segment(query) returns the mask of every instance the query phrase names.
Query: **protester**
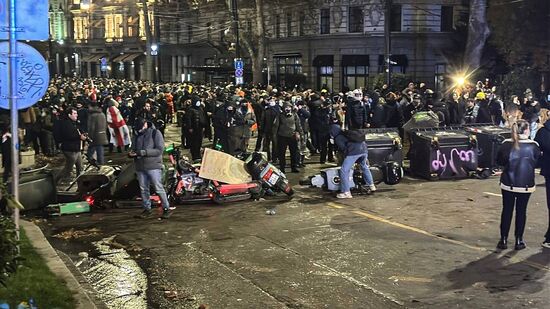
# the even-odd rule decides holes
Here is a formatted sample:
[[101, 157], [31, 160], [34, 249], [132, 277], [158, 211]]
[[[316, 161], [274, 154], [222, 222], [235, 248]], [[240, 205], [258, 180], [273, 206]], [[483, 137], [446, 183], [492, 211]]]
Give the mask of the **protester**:
[[537, 131], [536, 135], [535, 140], [539, 145], [542, 155], [541, 160], [539, 160], [541, 168], [540, 174], [545, 177], [546, 197], [549, 221], [548, 219], [548, 226], [542, 246], [550, 249], [550, 120], [547, 120], [542, 128]]
[[534, 170], [540, 155], [540, 151], [537, 143], [529, 139], [530, 128], [528, 122], [524, 120], [519, 120], [512, 126], [512, 139], [504, 142], [500, 148], [497, 155], [497, 164], [503, 167], [502, 173], [500, 179], [503, 207], [501, 216], [500, 231], [500, 240], [496, 247], [500, 249], [507, 249], [508, 245], [508, 236], [513, 214], [514, 208], [516, 209], [515, 236], [515, 250], [523, 250], [526, 246], [523, 237], [526, 221], [526, 212], [528, 203], [531, 193], [535, 191], [535, 174]]
[[82, 141], [86, 140], [87, 136], [78, 129], [78, 113], [76, 109], [72, 107], [70, 107], [64, 111], [64, 119], [60, 121], [59, 128], [61, 149], [65, 158], [65, 164], [63, 169], [56, 176], [56, 182], [66, 177], [70, 176], [73, 166], [76, 166], [76, 176], [80, 175], [82, 168], [81, 147]]
[[87, 154], [89, 159], [92, 158], [95, 152], [96, 156], [96, 160], [99, 165], [103, 165], [105, 161], [104, 158], [104, 146], [108, 144], [107, 135], [107, 122], [105, 114], [103, 114], [102, 110], [97, 106], [97, 102], [91, 102], [90, 107], [88, 113], [88, 133], [89, 141]]
[[166, 219], [170, 217], [172, 212], [170, 208], [166, 192], [162, 183], [162, 168], [163, 170], [162, 156], [164, 148], [164, 140], [161, 133], [157, 130], [151, 122], [141, 118], [136, 120], [136, 125], [135, 130], [137, 135], [134, 139], [131, 150], [128, 155], [130, 158], [134, 158], [134, 162], [142, 200], [143, 210], [139, 217], [142, 218], [147, 218], [152, 215], [150, 193], [150, 185], [152, 184], [162, 203], [163, 211], [162, 218]]
[[11, 151], [12, 147], [11, 146], [11, 136], [9, 123], [3, 123], [1, 130], [1, 144], [2, 164], [3, 170], [4, 168], [3, 175], [3, 184], [7, 183], [8, 180], [11, 173], [12, 168]]
[[[365, 141], [353, 141], [344, 134], [338, 124], [332, 124], [330, 130], [330, 135], [338, 149], [344, 156], [343, 162], [339, 172], [341, 181], [340, 186], [340, 193], [338, 193], [336, 197], [340, 199], [352, 198], [350, 187], [350, 176], [352, 176], [354, 163], [358, 161], [361, 166], [363, 175], [363, 179], [366, 185], [366, 189], [372, 192], [376, 190], [371, 173], [369, 169], [368, 160], [368, 149]], [[359, 131], [355, 131], [363, 136], [364, 140], [364, 134]]]

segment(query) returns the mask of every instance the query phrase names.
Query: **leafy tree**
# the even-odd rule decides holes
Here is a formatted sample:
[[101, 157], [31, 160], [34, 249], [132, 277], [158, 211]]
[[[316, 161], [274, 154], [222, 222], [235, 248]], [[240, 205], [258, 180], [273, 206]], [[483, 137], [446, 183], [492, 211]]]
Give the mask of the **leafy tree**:
[[497, 51], [503, 56], [505, 62], [510, 66], [528, 66], [539, 69], [549, 65], [547, 57], [548, 53], [550, 38], [550, 18], [549, 1], [543, 1], [529, 0], [521, 1], [499, 0], [490, 0], [487, 17], [490, 23], [492, 34], [489, 39], [489, 43], [496, 47]]

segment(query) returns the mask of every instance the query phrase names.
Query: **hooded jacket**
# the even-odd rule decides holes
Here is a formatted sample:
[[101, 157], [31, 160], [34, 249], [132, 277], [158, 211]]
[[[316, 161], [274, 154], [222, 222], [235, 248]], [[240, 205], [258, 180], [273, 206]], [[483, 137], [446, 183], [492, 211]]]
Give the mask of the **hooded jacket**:
[[91, 146], [95, 146], [104, 145], [108, 144], [107, 135], [107, 122], [105, 114], [103, 114], [102, 110], [98, 107], [90, 107], [88, 113], [88, 117], [87, 121], [88, 125], [88, 132], [89, 136], [92, 140]]
[[346, 137], [338, 124], [334, 124], [330, 126], [330, 136], [334, 139], [334, 143], [337, 147], [339, 151], [340, 151], [346, 156], [358, 155], [363, 154], [367, 154], [368, 149], [366, 143], [367, 142], [352, 142]]
[[143, 133], [138, 133], [132, 144], [132, 150], [137, 153], [138, 156], [134, 158], [135, 167], [136, 171], [154, 170], [163, 168], [162, 160], [162, 156], [164, 148], [164, 140], [161, 133], [149, 122], [149, 126]]
[[513, 146], [513, 141], [510, 139], [505, 140], [501, 146], [497, 154], [497, 164], [504, 167], [500, 179], [500, 183], [501, 189], [508, 191], [522, 193], [530, 193], [535, 191], [535, 174], [534, 170], [540, 155], [540, 151], [538, 145], [535, 141], [530, 140], [525, 137], [525, 138], [519, 140], [519, 149], [515, 149]]

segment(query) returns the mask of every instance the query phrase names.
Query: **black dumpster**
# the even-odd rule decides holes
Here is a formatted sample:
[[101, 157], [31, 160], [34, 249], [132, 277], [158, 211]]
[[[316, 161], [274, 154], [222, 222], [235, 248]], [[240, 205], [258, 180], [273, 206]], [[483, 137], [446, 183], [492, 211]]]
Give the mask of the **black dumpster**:
[[431, 180], [464, 178], [469, 176], [471, 172], [476, 170], [478, 166], [478, 157], [477, 142], [474, 135], [467, 132], [459, 128], [434, 128], [432, 129], [416, 129], [412, 131], [412, 141], [410, 159], [410, 169], [413, 175], [425, 178]]
[[397, 162], [401, 167], [403, 164], [402, 143], [397, 129], [387, 128], [389, 129], [365, 129], [366, 141], [368, 148], [369, 163], [372, 165], [384, 166], [389, 161]]
[[496, 160], [496, 156], [499, 149], [504, 140], [511, 138], [511, 130], [507, 128], [504, 128], [488, 124], [482, 125], [469, 125], [464, 128], [469, 133], [475, 134], [478, 142], [478, 165], [482, 168], [493, 168], [497, 167]]

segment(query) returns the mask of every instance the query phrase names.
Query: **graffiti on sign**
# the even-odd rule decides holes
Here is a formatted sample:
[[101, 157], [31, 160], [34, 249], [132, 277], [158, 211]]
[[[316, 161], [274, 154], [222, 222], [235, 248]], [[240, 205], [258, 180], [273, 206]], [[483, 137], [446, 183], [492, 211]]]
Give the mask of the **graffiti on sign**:
[[17, 54], [15, 66], [16, 66], [17, 77], [13, 78], [9, 69], [9, 56], [9, 42], [0, 42], [0, 107], [6, 109], [10, 109], [10, 80], [15, 81], [16, 90], [14, 94], [17, 98], [16, 105], [18, 109], [22, 109], [27, 108], [35, 104], [45, 93], [48, 87], [49, 79], [49, 70], [46, 62], [43, 56], [35, 49], [29, 45], [21, 42], [17, 42]]
[[41, 91], [45, 86], [47, 87], [48, 80], [44, 80], [42, 72], [45, 67], [43, 63], [32, 62], [24, 58], [19, 61], [18, 68], [19, 68], [18, 81], [18, 96], [24, 98], [30, 98], [38, 100], [42, 97]]

